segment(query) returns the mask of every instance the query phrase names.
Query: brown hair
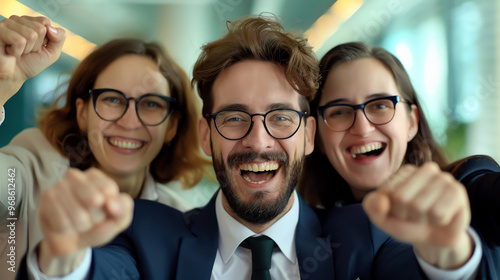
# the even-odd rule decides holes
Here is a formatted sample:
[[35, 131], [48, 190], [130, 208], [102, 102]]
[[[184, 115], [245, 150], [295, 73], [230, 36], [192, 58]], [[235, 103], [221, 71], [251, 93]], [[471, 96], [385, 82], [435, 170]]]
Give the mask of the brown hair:
[[218, 75], [226, 68], [231, 65], [244, 60], [255, 60], [272, 62], [284, 69], [287, 80], [298, 93], [306, 98], [301, 98], [301, 110], [309, 111], [308, 100], [312, 99], [318, 87], [318, 62], [312, 50], [305, 39], [284, 31], [283, 27], [274, 19], [261, 16], [249, 16], [227, 24], [228, 32], [225, 36], [204, 46], [202, 52], [194, 66], [192, 83], [197, 85], [198, 92], [203, 102], [203, 115], [211, 113], [213, 104], [211, 90], [214, 82]]
[[[373, 58], [383, 63], [391, 72], [394, 78], [396, 84], [401, 94], [410, 104], [414, 104], [417, 108], [421, 108], [416, 92], [413, 87], [409, 77], [401, 62], [393, 55], [385, 49], [378, 47], [371, 48], [362, 43], [356, 42], [352, 42], [339, 45], [327, 52], [320, 62], [320, 71], [321, 77], [319, 90], [315, 97], [311, 102], [311, 109], [314, 115], [316, 115], [318, 104], [329, 72], [335, 67], [343, 63], [347, 63], [362, 58]], [[346, 192], [345, 187], [350, 188], [347, 184], [334, 169], [324, 155], [316, 148], [312, 155], [306, 159], [306, 165], [304, 174], [299, 191], [308, 202], [314, 205], [321, 204], [326, 207], [331, 206], [335, 203], [344, 203], [354, 200], [350, 191]], [[416, 135], [408, 144], [406, 153], [404, 159], [404, 163], [410, 163], [419, 166], [428, 161], [435, 161], [442, 169], [448, 164], [448, 160], [435, 140], [422, 110], [419, 110], [419, 118], [418, 131]], [[326, 172], [317, 167], [326, 164], [330, 167]], [[326, 182], [340, 182], [342, 183], [333, 187]], [[332, 181], [332, 173], [336, 179]], [[320, 139], [316, 137], [317, 144]]]
[[[64, 156], [69, 158], [71, 166], [85, 169], [93, 165], [95, 161], [92, 153], [88, 148], [88, 143], [85, 135], [79, 130], [76, 113], [76, 98], [81, 98], [87, 102], [90, 97], [88, 91], [93, 88], [98, 75], [111, 63], [122, 56], [133, 54], [148, 57], [157, 63], [161, 72], [168, 82], [171, 94], [176, 100], [172, 111], [167, 120], [173, 122], [178, 121], [176, 136], [169, 143], [165, 143], [159, 153], [150, 165], [150, 171], [156, 182], [164, 183], [174, 180], [178, 180], [186, 187], [191, 187], [197, 184], [208, 170], [211, 163], [201, 152], [197, 134], [197, 123], [199, 118], [200, 108], [199, 101], [190, 84], [186, 74], [165, 52], [158, 44], [145, 42], [137, 39], [118, 39], [109, 42], [96, 49], [81, 62], [75, 70], [70, 80], [66, 92], [55, 101], [53, 107], [42, 115], [39, 120], [40, 129], [55, 148]], [[56, 106], [61, 100], [65, 100], [64, 106], [60, 107]]]

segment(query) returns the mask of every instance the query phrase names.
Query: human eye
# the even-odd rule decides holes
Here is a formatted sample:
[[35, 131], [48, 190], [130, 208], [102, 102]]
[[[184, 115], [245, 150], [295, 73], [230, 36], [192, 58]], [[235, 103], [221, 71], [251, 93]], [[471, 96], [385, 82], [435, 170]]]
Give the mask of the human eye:
[[224, 112], [220, 112], [217, 116], [217, 122], [221, 125], [226, 125], [233, 126], [240, 125], [240, 124], [248, 122], [248, 117], [245, 113], [236, 111], [222, 111]]
[[123, 106], [127, 104], [126, 99], [122, 96], [116, 93], [110, 92], [112, 93], [104, 93], [99, 97], [99, 101], [109, 106], [113, 106], [114, 107], [119, 106]]
[[299, 116], [295, 111], [287, 110], [276, 110], [278, 111], [273, 111], [269, 114], [268, 114], [266, 118], [268, 123], [269, 123], [274, 126], [288, 126], [296, 122]]
[[107, 97], [103, 99], [104, 102], [109, 103], [119, 103], [122, 101], [119, 98], [115, 97]]
[[350, 110], [351, 111], [352, 111], [350, 107], [344, 106], [334, 106], [327, 108], [325, 112], [326, 112], [326, 117], [331, 118], [336, 118], [344, 116], [348, 114]]
[[366, 108], [371, 111], [384, 111], [389, 110], [393, 108], [393, 104], [391, 100], [383, 99], [379, 100], [376, 100], [372, 101], [367, 104]]
[[166, 108], [167, 106], [166, 102], [163, 100], [159, 98], [149, 98], [141, 100], [140, 104], [144, 109], [153, 110], [161, 109], [162, 110]]

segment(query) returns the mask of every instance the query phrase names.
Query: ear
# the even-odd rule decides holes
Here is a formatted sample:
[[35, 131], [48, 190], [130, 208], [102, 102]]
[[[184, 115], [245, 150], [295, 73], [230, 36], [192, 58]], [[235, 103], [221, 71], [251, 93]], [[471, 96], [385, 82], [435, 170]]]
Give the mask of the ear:
[[316, 120], [314, 117], [310, 116], [306, 118], [305, 129], [305, 154], [308, 155], [312, 153], [314, 149], [315, 136], [316, 128]]
[[410, 113], [409, 111], [409, 129], [408, 133], [409, 137], [408, 138], [408, 142], [410, 142], [415, 136], [418, 132], [419, 122], [419, 110], [417, 106], [413, 104], [411, 106], [412, 109]]
[[80, 131], [87, 131], [88, 115], [88, 110], [87, 105], [83, 99], [81, 98], [77, 98], [76, 101], [76, 115], [77, 121]]
[[203, 150], [207, 156], [212, 156], [211, 147], [210, 143], [211, 139], [210, 135], [211, 131], [209, 122], [210, 121], [203, 117], [202, 116], [199, 120], [198, 127], [198, 133], [200, 144]]
[[175, 116], [172, 116], [172, 115], [168, 117], [167, 130], [165, 134], [164, 143], [168, 143], [173, 140], [176, 135], [177, 131], [177, 128], [180, 120], [177, 113]]

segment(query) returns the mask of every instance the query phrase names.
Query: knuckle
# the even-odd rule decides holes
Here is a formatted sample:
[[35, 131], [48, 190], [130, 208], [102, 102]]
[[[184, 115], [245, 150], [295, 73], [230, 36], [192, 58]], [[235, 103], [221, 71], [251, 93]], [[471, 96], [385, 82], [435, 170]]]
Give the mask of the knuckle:
[[83, 202], [88, 209], [102, 206], [105, 200], [104, 195], [99, 192], [92, 192], [92, 193], [87, 196], [87, 197]]
[[40, 24], [38, 24], [33, 27], [35, 29], [33, 29], [36, 35], [39, 36], [39, 35], [41, 36], [45, 36], [47, 29], [44, 25]]
[[423, 213], [425, 210], [423, 204], [418, 200], [414, 200], [408, 203], [409, 210], [410, 209], [414, 212], [419, 213]]
[[432, 162], [428, 162], [424, 164], [424, 168], [428, 171], [434, 173], [436, 173], [441, 172], [441, 171], [438, 164], [434, 162], [430, 161]]
[[38, 39], [39, 35], [36, 30], [31, 29], [27, 29], [26, 33], [26, 37], [27, 41], [34, 41]]
[[40, 16], [33, 18], [33, 19], [40, 23], [44, 25], [49, 24], [51, 23], [50, 19], [46, 17], [42, 16]]
[[436, 205], [432, 207], [431, 207], [428, 212], [429, 216], [434, 220], [439, 221], [443, 219], [442, 215], [442, 211], [439, 209], [441, 208]]
[[75, 225], [84, 228], [88, 228], [90, 223], [90, 216], [84, 211], [78, 211], [78, 212], [74, 214], [74, 219]]
[[392, 199], [394, 203], [403, 205], [408, 203], [407, 198], [400, 192], [397, 191], [392, 194]]
[[50, 203], [54, 203], [52, 202], [58, 201], [58, 190], [60, 187], [58, 182], [55, 186], [49, 189], [45, 190], [42, 194], [42, 199], [47, 202]]
[[13, 40], [13, 41], [12, 45], [18, 48], [24, 48], [24, 46], [25, 46], [27, 42], [26, 38], [25, 38], [21, 36], [16, 36]]

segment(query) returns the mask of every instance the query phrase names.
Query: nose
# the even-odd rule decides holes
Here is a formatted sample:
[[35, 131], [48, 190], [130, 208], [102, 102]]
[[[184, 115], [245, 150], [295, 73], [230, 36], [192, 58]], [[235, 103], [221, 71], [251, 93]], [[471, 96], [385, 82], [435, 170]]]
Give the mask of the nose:
[[276, 140], [270, 135], [268, 133], [264, 125], [263, 116], [254, 116], [253, 125], [250, 132], [242, 139], [242, 143], [244, 147], [250, 149], [255, 152], [258, 153], [264, 152], [269, 149], [272, 148]]
[[367, 118], [362, 108], [358, 108], [356, 112], [355, 119], [355, 120], [353, 124], [349, 130], [350, 133], [353, 134], [361, 136], [366, 136], [367, 134], [375, 129], [375, 127]]
[[116, 121], [117, 124], [122, 127], [129, 130], [132, 130], [142, 126], [142, 124], [138, 117], [138, 116], [135, 109], [135, 100], [129, 100], [130, 104], [125, 113], [120, 119]]

